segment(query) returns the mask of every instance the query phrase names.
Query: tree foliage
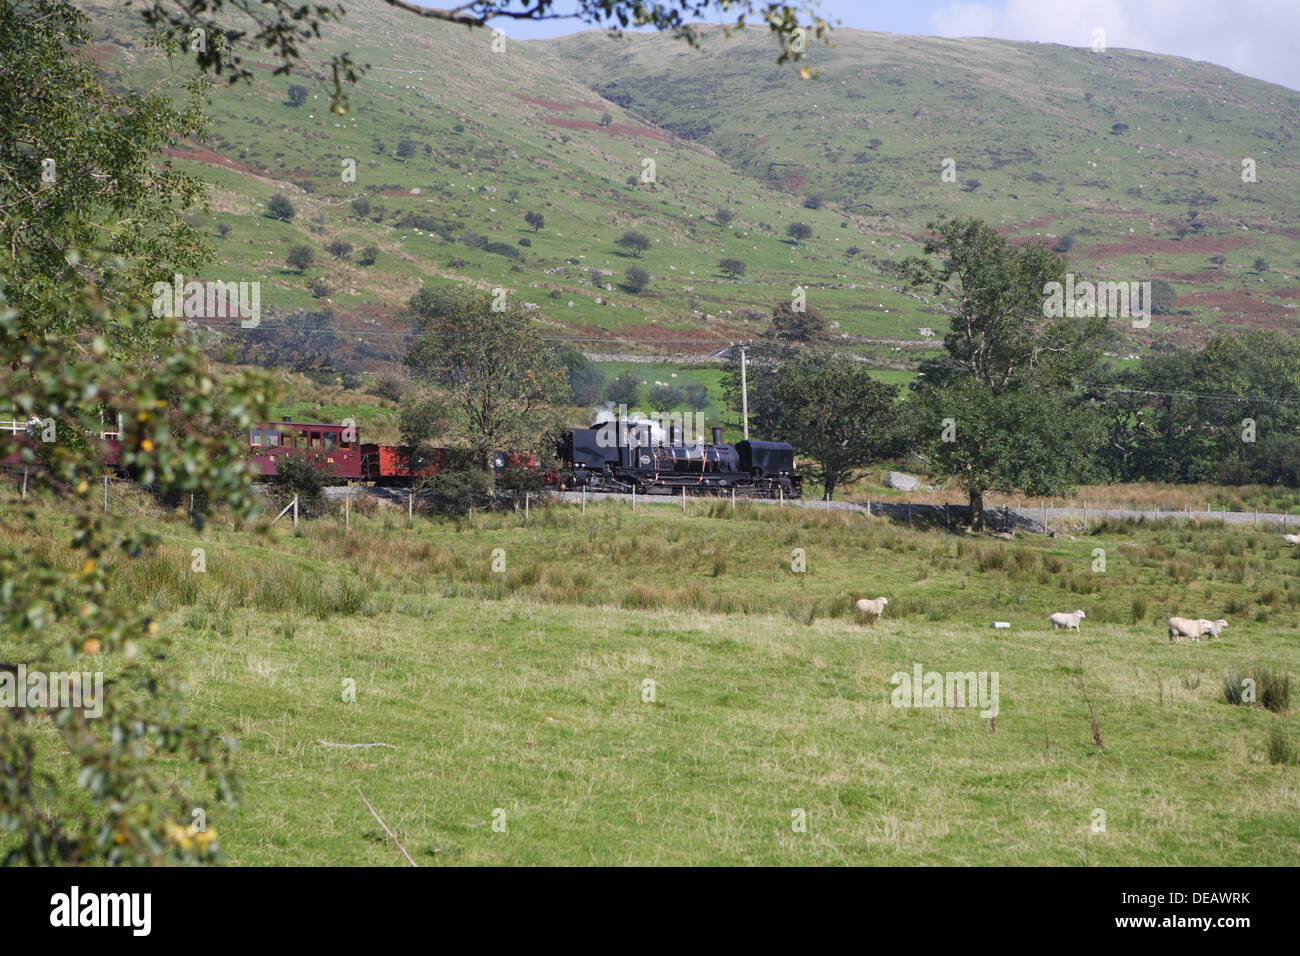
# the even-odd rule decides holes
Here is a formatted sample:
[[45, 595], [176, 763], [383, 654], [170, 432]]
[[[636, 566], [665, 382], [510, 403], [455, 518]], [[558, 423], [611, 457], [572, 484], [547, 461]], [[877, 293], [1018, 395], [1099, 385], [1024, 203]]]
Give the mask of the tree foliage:
[[1049, 282], [1064, 282], [1064, 262], [1041, 243], [1013, 247], [991, 227], [976, 219], [941, 219], [928, 225], [935, 235], [924, 245], [925, 258], [908, 258], [899, 268], [911, 286], [929, 286], [951, 321], [943, 356], [924, 365], [920, 379], [921, 439], [934, 468], [957, 479], [968, 494], [975, 526], [983, 527], [983, 495], [989, 490], [1059, 495], [1090, 474], [1100, 433], [1097, 409], [1083, 400], [1083, 387], [1103, 375], [1103, 358], [1097, 344], [1108, 323], [1105, 318], [1045, 318], [1043, 304]]
[[773, 326], [773, 334], [779, 339], [790, 341], [809, 342], [824, 334], [827, 324], [825, 317], [816, 307], [807, 305], [796, 311], [790, 302], [782, 301], [774, 308], [772, 316]]
[[[100, 414], [122, 414], [122, 467], [167, 498], [196, 493], [193, 521], [200, 526], [217, 499], [237, 517], [255, 512], [238, 434], [266, 415], [268, 389], [257, 379], [237, 377], [218, 382], [175, 317], [151, 314], [150, 285], [198, 266], [205, 248], [183, 217], [198, 195], [197, 184], [160, 160], [164, 149], [202, 127], [197, 102], [162, 88], [145, 95], [115, 92], [102, 86], [84, 49], [89, 41], [86, 19], [65, 0], [0, 0], [0, 209], [0, 340], [5, 394], [20, 416], [53, 419], [59, 439], [40, 450], [0, 432], [0, 457], [18, 455], [46, 500], [53, 498], [72, 526], [50, 538], [51, 513], [35, 502], [0, 515], [5, 534], [0, 549], [2, 661], [22, 661], [31, 672], [107, 671], [100, 716], [67, 700], [28, 701], [28, 707], [0, 707], [0, 821], [10, 864], [147, 864], [220, 861], [216, 812], [237, 798], [228, 739], [190, 716], [185, 677], [168, 666], [162, 621], [145, 596], [117, 585], [121, 568], [154, 554], [158, 539], [125, 517], [102, 514], [93, 494], [103, 467], [99, 452]], [[53, 159], [54, 178], [42, 177], [44, 158]], [[193, 810], [204, 810], [208, 824], [198, 829]], [[190, 574], [189, 555], [171, 574]], [[18, 543], [40, 539], [48, 546], [32, 549]]]
[[457, 289], [444, 298], [412, 296], [411, 309], [422, 314], [423, 329], [408, 349], [405, 361], [414, 376], [442, 390], [452, 410], [451, 433], [486, 465], [493, 450], [536, 450], [540, 435], [550, 427], [556, 415], [555, 407], [564, 403], [570, 393], [563, 366], [520, 305], [511, 304], [501, 311], [494, 311], [492, 298], [474, 290]]
[[[857, 479], [865, 467], [900, 450], [905, 437], [904, 418], [897, 388], [879, 380], [865, 363], [821, 351], [795, 353], [780, 348], [754, 348], [748, 376], [751, 432], [764, 438], [791, 442], [803, 464], [805, 473], [823, 486], [824, 499], [831, 500], [837, 487]], [[732, 405], [739, 406], [739, 369], [733, 365], [724, 376], [724, 388]]]

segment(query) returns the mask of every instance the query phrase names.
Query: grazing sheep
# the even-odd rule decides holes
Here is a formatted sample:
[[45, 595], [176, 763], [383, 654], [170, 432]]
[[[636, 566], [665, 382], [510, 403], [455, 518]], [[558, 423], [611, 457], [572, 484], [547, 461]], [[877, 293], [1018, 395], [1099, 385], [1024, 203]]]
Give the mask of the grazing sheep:
[[1077, 610], [1071, 613], [1059, 612], [1050, 615], [1049, 620], [1055, 629], [1080, 630], [1080, 621], [1087, 616], [1082, 610]]
[[1201, 634], [1207, 633], [1207, 626], [1226, 626], [1226, 621], [1221, 625], [1216, 625], [1203, 619], [1190, 619], [1179, 617], [1172, 617], [1168, 619], [1170, 641], [1186, 637], [1199, 642]]
[[1223, 619], [1211, 622], [1205, 619], [1199, 619], [1197, 623], [1201, 626], [1201, 633], [1210, 635], [1211, 637], [1218, 638], [1222, 629], [1228, 625], [1227, 621]]
[[855, 605], [856, 609], [860, 614], [871, 616], [877, 619], [882, 616], [886, 605], [889, 603], [887, 598], [883, 597], [879, 597], [874, 600], [862, 599], [858, 600]]
[[1283, 538], [1286, 544], [1291, 545], [1300, 545], [1300, 534], [1284, 534]]

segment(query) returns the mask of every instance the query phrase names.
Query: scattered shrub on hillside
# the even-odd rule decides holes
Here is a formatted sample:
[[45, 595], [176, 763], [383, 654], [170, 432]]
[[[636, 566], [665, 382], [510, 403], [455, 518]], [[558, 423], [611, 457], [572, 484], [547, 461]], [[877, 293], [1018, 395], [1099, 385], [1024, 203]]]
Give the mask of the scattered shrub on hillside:
[[302, 244], [291, 247], [286, 256], [286, 264], [300, 273], [304, 272], [311, 267], [315, 260], [314, 250], [308, 245]]
[[641, 292], [648, 284], [650, 280], [650, 274], [644, 269], [638, 266], [631, 266], [626, 270], [624, 278], [624, 285], [627, 290], [634, 294]]
[[380, 250], [374, 245], [363, 247], [360, 251], [358, 257], [358, 264], [362, 266], [370, 266], [376, 263]]
[[368, 391], [372, 394], [397, 402], [401, 402], [406, 390], [406, 383], [401, 377], [391, 374], [385, 374], [378, 377]]
[[634, 230], [628, 230], [615, 243], [635, 258], [652, 247], [652, 240], [644, 234]]
[[645, 400], [652, 410], [662, 413], [669, 411], [686, 400], [684, 391], [674, 386], [665, 384], [652, 386]]
[[295, 206], [289, 198], [282, 193], [277, 193], [267, 203], [267, 213], [269, 217], [276, 218], [282, 221], [287, 221], [293, 218], [296, 212]]
[[310, 280], [308, 284], [308, 289], [314, 298], [325, 298], [330, 295], [331, 290], [327, 283], [319, 276]]
[[634, 372], [629, 370], [617, 376], [611, 382], [605, 393], [605, 400], [616, 405], [625, 404], [630, 407], [637, 403], [641, 387], [639, 376]]
[[737, 278], [744, 275], [748, 265], [743, 261], [736, 258], [727, 257], [720, 260], [718, 264], [720, 271], [732, 278]]
[[353, 246], [350, 242], [340, 239], [332, 241], [325, 246], [325, 250], [331, 255], [337, 259], [345, 261], [350, 258], [353, 251]]
[[350, 203], [351, 210], [353, 214], [361, 218], [367, 217], [371, 212], [372, 207], [369, 199], [363, 196], [355, 199]]

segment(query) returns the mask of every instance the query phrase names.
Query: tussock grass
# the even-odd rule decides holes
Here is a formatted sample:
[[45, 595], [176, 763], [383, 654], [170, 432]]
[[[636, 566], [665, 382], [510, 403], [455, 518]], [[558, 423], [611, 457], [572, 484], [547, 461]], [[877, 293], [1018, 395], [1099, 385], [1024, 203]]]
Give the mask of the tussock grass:
[[[881, 520], [741, 507], [717, 517], [603, 504], [458, 519], [417, 517], [411, 528], [354, 512], [352, 532], [327, 519], [256, 535], [216, 518], [201, 535], [167, 515], [151, 515], [164, 546], [141, 562], [110, 564], [113, 586], [134, 588], [160, 606], [174, 661], [194, 688], [195, 717], [236, 733], [250, 800], [235, 816], [216, 822], [237, 863], [391, 863], [391, 848], [364, 836], [374, 823], [351, 796], [358, 783], [431, 862], [996, 863], [1218, 863], [1225, 845], [1270, 865], [1297, 863], [1292, 771], [1268, 735], [1281, 720], [1265, 707], [1223, 707], [1211, 675], [1245, 659], [1270, 702], [1289, 699], [1263, 671], [1286, 675], [1300, 665], [1300, 652], [1281, 636], [1300, 624], [1291, 560], [1241, 530], [1208, 528], [1189, 537], [1152, 527], [1126, 537], [985, 539], [897, 526]], [[972, 711], [891, 707], [892, 674], [923, 669], [1000, 672], [1002, 701], [995, 734]], [[10, 513], [0, 524], [0, 551], [65, 567], [68, 527], [52, 509], [27, 529]], [[1163, 618], [1175, 613], [1231, 619], [1219, 641], [1168, 643]], [[1080, 634], [1052, 631], [1046, 614], [1083, 607], [1088, 615]], [[888, 595], [886, 615], [867, 627], [855, 620], [854, 600]], [[1083, 676], [1104, 733], [1105, 751], [1098, 754], [1078, 688]], [[317, 747], [315, 739], [394, 744], [361, 754]], [[807, 809], [812, 826], [798, 841], [786, 836], [792, 807]], [[509, 840], [476, 825], [499, 807], [508, 813]], [[1113, 823], [1105, 836], [1090, 834], [1088, 813], [1105, 806]], [[1212, 562], [1217, 552], [1243, 562], [1241, 582]], [[193, 547], [206, 548], [207, 572], [189, 571]], [[1052, 761], [1043, 763], [1043, 710], [1051, 727]], [[1106, 548], [1108, 571], [1092, 573], [1093, 547]], [[340, 680], [356, 681], [356, 703], [340, 701]], [[793, 549], [805, 551], [806, 572], [791, 570]], [[644, 680], [654, 680], [657, 700], [642, 702]], [[1174, 560], [1192, 575], [1169, 576]]]

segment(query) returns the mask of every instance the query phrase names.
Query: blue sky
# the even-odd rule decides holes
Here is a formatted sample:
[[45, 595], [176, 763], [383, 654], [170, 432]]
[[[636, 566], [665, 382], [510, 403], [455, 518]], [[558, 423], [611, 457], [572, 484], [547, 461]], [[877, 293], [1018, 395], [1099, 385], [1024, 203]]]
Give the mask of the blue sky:
[[[1107, 47], [1147, 50], [1216, 63], [1240, 73], [1300, 90], [1300, 0], [886, 0], [825, 0], [816, 6], [822, 17], [846, 27], [887, 32], [939, 36], [984, 36], [1092, 47], [1095, 30], [1103, 30]], [[501, 19], [498, 24], [508, 36], [521, 39], [557, 36], [587, 28], [578, 20], [560, 20], [535, 23]], [[567, 0], [556, 0], [557, 11], [572, 9]]]

